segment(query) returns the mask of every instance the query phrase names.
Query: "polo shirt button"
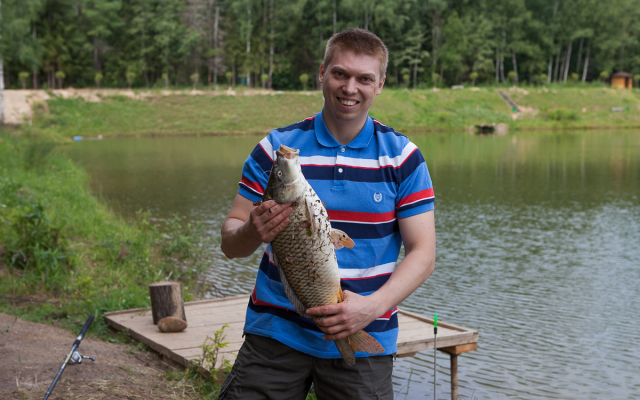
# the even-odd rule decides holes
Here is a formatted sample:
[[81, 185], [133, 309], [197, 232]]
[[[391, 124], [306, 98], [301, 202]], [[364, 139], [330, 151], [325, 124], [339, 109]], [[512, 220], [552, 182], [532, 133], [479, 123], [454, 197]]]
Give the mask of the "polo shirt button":
[[345, 152], [345, 148], [343, 148], [345, 147], [341, 148], [341, 152]]
[[338, 170], [339, 173], [342, 173], [343, 171], [342, 167], [341, 169], [340, 167]]

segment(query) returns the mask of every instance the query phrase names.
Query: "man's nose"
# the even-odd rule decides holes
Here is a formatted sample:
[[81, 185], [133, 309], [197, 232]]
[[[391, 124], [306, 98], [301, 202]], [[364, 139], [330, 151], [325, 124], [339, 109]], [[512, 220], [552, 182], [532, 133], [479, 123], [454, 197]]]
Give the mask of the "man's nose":
[[343, 88], [344, 92], [347, 94], [355, 94], [357, 91], [355, 78], [352, 77], [347, 80]]

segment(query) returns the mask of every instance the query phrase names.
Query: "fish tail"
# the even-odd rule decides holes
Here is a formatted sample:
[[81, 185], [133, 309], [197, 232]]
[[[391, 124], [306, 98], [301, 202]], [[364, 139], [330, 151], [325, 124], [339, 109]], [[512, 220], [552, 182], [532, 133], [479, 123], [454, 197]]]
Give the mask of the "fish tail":
[[355, 364], [355, 351], [372, 354], [377, 354], [382, 353], [385, 351], [382, 345], [374, 338], [363, 330], [361, 330], [346, 338], [335, 341], [336, 346], [347, 365], [351, 366]]
[[347, 336], [347, 338], [335, 340], [334, 342], [339, 352], [347, 365], [352, 366], [355, 364], [355, 350], [351, 346]]

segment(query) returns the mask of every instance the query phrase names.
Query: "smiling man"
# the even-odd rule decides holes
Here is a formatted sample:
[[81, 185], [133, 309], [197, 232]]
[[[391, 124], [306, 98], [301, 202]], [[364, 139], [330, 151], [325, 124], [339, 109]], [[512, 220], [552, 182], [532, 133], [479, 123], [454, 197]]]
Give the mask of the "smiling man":
[[[283, 144], [300, 150], [300, 161], [303, 174], [325, 204], [333, 227], [344, 231], [355, 241], [355, 248], [336, 251], [344, 297], [343, 303], [307, 309], [313, 319], [299, 317], [285, 294], [271, 250], [267, 245], [258, 270], [255, 287], [249, 301], [244, 329], [246, 337], [232, 370], [222, 388], [218, 399], [304, 399], [313, 382], [318, 399], [393, 399], [391, 376], [398, 332], [397, 306], [430, 276], [435, 265], [434, 193], [426, 164], [418, 148], [404, 136], [368, 116], [368, 111], [383, 88], [389, 53], [382, 41], [372, 33], [358, 28], [337, 33], [328, 41], [318, 80], [323, 84], [324, 106], [322, 112], [290, 126], [274, 130], [258, 144], [245, 163], [238, 193], [222, 229], [222, 250], [228, 258], [251, 256], [263, 243], [269, 243], [289, 223], [290, 205], [267, 201], [256, 207], [253, 202], [261, 200], [277, 149]], [[375, 356], [359, 353], [355, 366], [348, 366], [342, 359], [332, 340], [345, 338], [361, 329], [367, 331], [384, 347], [385, 353]], [[405, 249], [405, 258], [396, 266], [402, 243]]]

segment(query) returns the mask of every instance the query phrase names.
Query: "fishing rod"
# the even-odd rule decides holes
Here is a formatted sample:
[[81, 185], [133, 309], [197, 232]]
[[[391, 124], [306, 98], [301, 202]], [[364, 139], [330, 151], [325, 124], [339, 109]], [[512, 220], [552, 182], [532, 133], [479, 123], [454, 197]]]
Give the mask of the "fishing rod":
[[88, 318], [79, 334], [76, 339], [71, 349], [65, 358], [63, 363], [60, 369], [50, 387], [45, 395], [43, 400], [47, 400], [58, 381], [61, 375], [68, 364], [80, 364], [83, 358], [88, 359], [95, 361], [95, 357], [89, 357], [81, 355], [77, 350], [78, 347], [84, 336], [87, 332], [94, 319], [94, 315], [92, 313]]
[[434, 400], [436, 400], [436, 365], [437, 345], [437, 314], [435, 314], [434, 323]]

